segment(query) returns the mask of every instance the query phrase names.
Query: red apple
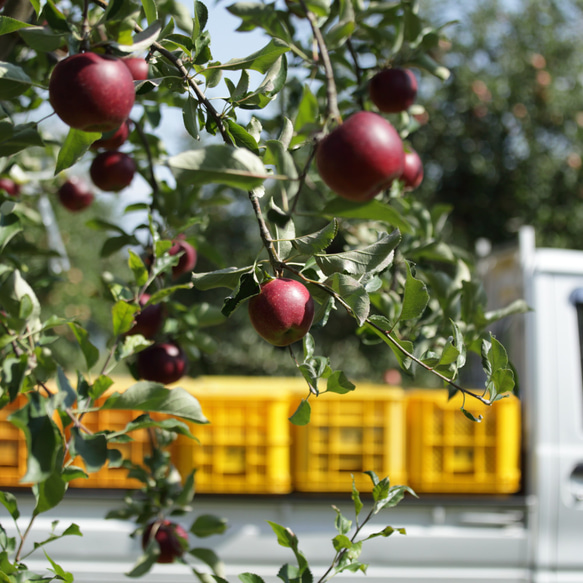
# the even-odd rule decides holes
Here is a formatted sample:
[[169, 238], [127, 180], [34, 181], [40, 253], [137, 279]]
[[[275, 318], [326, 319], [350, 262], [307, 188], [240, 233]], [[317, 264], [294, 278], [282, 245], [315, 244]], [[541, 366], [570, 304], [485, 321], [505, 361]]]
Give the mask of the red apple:
[[128, 139], [130, 132], [130, 125], [128, 121], [125, 121], [118, 129], [113, 132], [108, 132], [99, 139], [94, 142], [91, 146], [92, 151], [100, 149], [107, 150], [116, 150]]
[[388, 121], [378, 114], [366, 111], [362, 111], [353, 115], [336, 128], [319, 143], [316, 154], [316, 164], [322, 180], [338, 195], [349, 200], [363, 202], [371, 199], [387, 187], [402, 174], [404, 162], [403, 144], [397, 131]]
[[0, 178], [0, 192], [4, 192], [8, 195], [14, 197], [18, 197], [20, 194], [20, 186], [11, 179], [6, 177], [2, 177], [4, 178]]
[[197, 253], [193, 246], [183, 240], [180, 239], [175, 241], [169, 252], [170, 255], [174, 255], [181, 254], [177, 265], [173, 266], [172, 271], [172, 276], [174, 280], [186, 273], [191, 272], [195, 267], [197, 260]]
[[424, 175], [422, 162], [417, 152], [410, 148], [409, 151], [405, 150], [404, 167], [403, 173], [400, 178], [405, 184], [405, 190], [414, 190], [421, 184]]
[[168, 384], [176, 382], [185, 374], [188, 362], [186, 355], [182, 349], [175, 343], [158, 343], [150, 346], [137, 354], [137, 369], [138, 377], [142, 379], [164, 384]]
[[248, 307], [251, 323], [260, 336], [270, 343], [276, 346], [286, 346], [303, 338], [309, 330], [312, 324], [314, 316], [314, 302], [307, 288], [299, 282], [291, 279], [283, 278], [276, 278], [261, 285], [261, 292], [250, 299]]
[[142, 81], [148, 78], [149, 67], [148, 63], [145, 59], [137, 57], [128, 57], [121, 60], [127, 66], [131, 73], [134, 80], [137, 81]]
[[90, 168], [90, 175], [94, 184], [102, 190], [107, 191], [117, 192], [128, 186], [132, 181], [136, 168], [135, 161], [127, 154], [112, 150], [108, 150], [97, 155], [93, 161]]
[[374, 75], [369, 84], [369, 92], [371, 99], [376, 107], [383, 113], [396, 113], [407, 110], [414, 102], [417, 94], [417, 79], [411, 70], [398, 68], [390, 68], [381, 71]]
[[80, 211], [90, 206], [94, 200], [94, 196], [84, 181], [77, 177], [71, 177], [61, 185], [58, 191], [58, 195], [61, 203], [64, 207], [73, 212]]
[[117, 129], [128, 118], [135, 99], [135, 92], [132, 75], [122, 60], [111, 56], [88, 52], [72, 55], [58, 62], [52, 73], [49, 84], [49, 100], [55, 112], [68, 126], [85, 131], [105, 132]]
[[142, 308], [134, 317], [134, 324], [126, 335], [140, 334], [149, 339], [153, 338], [160, 330], [164, 322], [165, 309], [163, 303], [153, 304], [146, 306], [145, 305], [149, 300], [151, 295], [143, 293], [139, 299], [139, 303]]
[[154, 537], [160, 549], [160, 553], [157, 559], [157, 563], [172, 563], [177, 558], [181, 557], [188, 548], [188, 534], [183, 527], [167, 519], [150, 522], [146, 527], [142, 536], [142, 547], [145, 551], [151, 537]]

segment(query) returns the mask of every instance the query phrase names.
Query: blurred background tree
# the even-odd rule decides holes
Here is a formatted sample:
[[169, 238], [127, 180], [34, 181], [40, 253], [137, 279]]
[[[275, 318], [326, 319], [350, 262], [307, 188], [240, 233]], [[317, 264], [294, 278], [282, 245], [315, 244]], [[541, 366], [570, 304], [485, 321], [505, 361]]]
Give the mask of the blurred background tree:
[[453, 72], [449, 81], [433, 90], [430, 82], [420, 85], [428, 123], [410, 137], [413, 145], [421, 154], [427, 171], [422, 191], [429, 199], [454, 205], [452, 224], [457, 242], [470, 246], [480, 237], [489, 238], [494, 244], [513, 239], [520, 224], [535, 226], [538, 245], [558, 247], [583, 248], [583, 192], [582, 152], [583, 136], [583, 4], [576, 0], [528, 0], [455, 3], [450, 0], [432, 0], [429, 7], [434, 17], [445, 21], [455, 16], [460, 22], [455, 44], [441, 43], [439, 57]]

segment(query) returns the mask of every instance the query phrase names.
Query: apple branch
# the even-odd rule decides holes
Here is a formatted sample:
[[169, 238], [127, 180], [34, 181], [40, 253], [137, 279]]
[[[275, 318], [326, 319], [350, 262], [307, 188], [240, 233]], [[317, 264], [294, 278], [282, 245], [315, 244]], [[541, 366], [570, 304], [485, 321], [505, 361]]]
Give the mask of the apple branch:
[[280, 277], [282, 273], [282, 263], [273, 244], [274, 242], [263, 215], [259, 201], [258, 195], [253, 191], [249, 191], [249, 198], [257, 220], [261, 239], [264, 246], [268, 254], [269, 260], [275, 275]]
[[339, 109], [337, 92], [332, 64], [330, 58], [327, 47], [320, 29], [318, 25], [316, 15], [308, 9], [304, 0], [299, 0], [302, 7], [305, 12], [310, 24], [321, 57], [326, 79], [327, 106], [326, 117], [327, 119], [331, 118], [341, 124], [342, 119]]

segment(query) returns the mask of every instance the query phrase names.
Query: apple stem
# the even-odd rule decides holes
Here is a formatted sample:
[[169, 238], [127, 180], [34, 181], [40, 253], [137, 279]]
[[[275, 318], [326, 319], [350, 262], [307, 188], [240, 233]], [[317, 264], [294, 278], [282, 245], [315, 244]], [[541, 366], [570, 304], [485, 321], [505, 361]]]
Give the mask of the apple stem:
[[299, 0], [302, 7], [305, 12], [310, 25], [319, 50], [325, 74], [326, 80], [327, 106], [326, 117], [341, 124], [342, 120], [338, 105], [338, 100], [333, 68], [323, 36], [317, 22], [317, 18], [315, 14], [308, 9], [304, 0]]
[[283, 271], [282, 267], [282, 263], [273, 244], [273, 239], [263, 216], [257, 194], [253, 191], [249, 191], [249, 198], [258, 222], [260, 234], [263, 244], [268, 254], [272, 268], [276, 277], [280, 277]]
[[310, 153], [303, 170], [298, 178], [299, 184], [297, 192], [295, 196], [291, 207], [290, 214], [294, 214], [302, 191], [307, 178], [308, 172], [316, 153], [317, 141], [316, 141]]
[[[358, 56], [356, 52], [353, 44], [351, 38], [348, 38], [347, 43], [347, 47], [352, 58], [355, 66], [355, 75], [357, 84], [360, 88], [362, 81], [362, 71], [358, 61]], [[358, 98], [358, 102], [361, 109], [364, 110], [365, 108], [364, 101], [361, 93]]]

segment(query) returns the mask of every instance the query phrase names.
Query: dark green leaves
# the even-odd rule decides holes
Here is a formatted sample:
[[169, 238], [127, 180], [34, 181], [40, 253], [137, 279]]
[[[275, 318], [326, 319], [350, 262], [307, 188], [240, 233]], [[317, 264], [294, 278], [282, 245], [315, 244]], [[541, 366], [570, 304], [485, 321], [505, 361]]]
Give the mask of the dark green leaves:
[[190, 529], [191, 533], [200, 538], [205, 538], [210, 536], [224, 533], [228, 527], [227, 520], [223, 518], [208, 514], [197, 516]]

